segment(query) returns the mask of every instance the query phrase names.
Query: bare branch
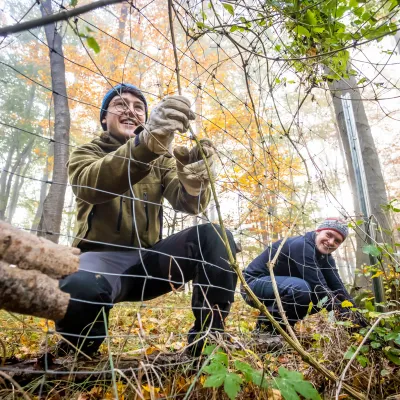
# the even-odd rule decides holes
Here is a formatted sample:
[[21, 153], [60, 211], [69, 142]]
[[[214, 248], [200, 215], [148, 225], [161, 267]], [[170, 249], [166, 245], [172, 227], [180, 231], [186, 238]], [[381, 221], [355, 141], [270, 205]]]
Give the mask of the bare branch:
[[79, 7], [73, 8], [75, 9], [69, 11], [65, 10], [57, 14], [47, 15], [49, 16], [44, 17], [21, 23], [19, 23], [1, 28], [0, 29], [0, 36], [7, 36], [10, 34], [18, 33], [24, 31], [40, 27], [48, 24], [53, 23], [71, 18], [91, 11], [106, 6], [123, 2], [125, 0], [101, 0]]

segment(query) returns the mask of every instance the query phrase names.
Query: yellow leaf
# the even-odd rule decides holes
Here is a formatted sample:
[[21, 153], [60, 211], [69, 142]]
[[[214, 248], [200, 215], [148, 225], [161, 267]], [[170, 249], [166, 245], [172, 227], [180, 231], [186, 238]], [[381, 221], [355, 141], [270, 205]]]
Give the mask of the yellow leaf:
[[146, 355], [150, 355], [156, 351], [158, 351], [158, 349], [156, 347], [152, 346], [151, 346], [147, 348], [145, 352]]
[[370, 278], [376, 278], [384, 274], [383, 273], [382, 271], [378, 271]]
[[348, 307], [353, 307], [353, 305], [350, 301], [346, 300], [342, 302], [341, 305], [343, 308]]
[[142, 385], [142, 389], [143, 389], [148, 392], [150, 393], [151, 392], [159, 393], [160, 389], [161, 388], [157, 388], [150, 385], [144, 384], [146, 385]]

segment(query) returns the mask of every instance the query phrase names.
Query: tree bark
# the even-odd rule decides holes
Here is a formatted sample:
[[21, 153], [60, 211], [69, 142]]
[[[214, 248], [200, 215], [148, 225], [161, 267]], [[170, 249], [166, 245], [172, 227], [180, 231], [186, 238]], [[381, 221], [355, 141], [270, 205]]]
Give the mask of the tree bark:
[[0, 222], [0, 259], [6, 263], [16, 265], [21, 269], [35, 269], [53, 278], [61, 278], [77, 271], [79, 266], [79, 259], [80, 249], [58, 245], [52, 242], [23, 231], [16, 228], [4, 222]]
[[[50, 49], [50, 64], [54, 105], [55, 126], [54, 127], [54, 162], [52, 179], [53, 183], [50, 187], [49, 192], [44, 202], [43, 211], [39, 226], [39, 231], [46, 231], [41, 234], [53, 242], [58, 243], [67, 181], [68, 180], [67, 173], [66, 164], [68, 160], [68, 152], [70, 121], [70, 116], [67, 95], [65, 76], [65, 67], [62, 46], [62, 39], [54, 23], [45, 26], [45, 30], [47, 42]], [[43, 16], [52, 14], [52, 5], [51, 0], [46, 0], [41, 3], [41, 12]]]
[[31, 315], [43, 318], [54, 320], [62, 319], [66, 312], [69, 303], [70, 295], [60, 290], [58, 286], [58, 281], [47, 276], [37, 271], [25, 271], [15, 267], [11, 267], [5, 263], [0, 261], [0, 308], [8, 311]]
[[39, 202], [35, 216], [32, 223], [31, 230], [32, 231], [36, 231], [38, 230], [41, 217], [43, 211], [43, 207], [47, 192], [47, 183], [49, 176], [49, 172], [48, 163], [46, 160], [46, 163], [43, 169], [43, 174], [41, 180], [41, 187], [40, 191]]

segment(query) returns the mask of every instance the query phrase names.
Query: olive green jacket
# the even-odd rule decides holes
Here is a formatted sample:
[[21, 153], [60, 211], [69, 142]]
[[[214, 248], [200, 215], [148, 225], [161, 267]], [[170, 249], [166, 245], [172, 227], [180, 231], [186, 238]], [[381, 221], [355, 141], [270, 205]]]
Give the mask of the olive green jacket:
[[175, 210], [193, 214], [197, 214], [207, 206], [210, 198], [210, 189], [208, 188], [201, 194], [200, 203], [198, 198], [188, 194], [179, 181], [176, 170], [175, 159], [165, 156], [159, 156], [153, 153], [136, 136], [123, 144], [107, 133], [103, 133], [101, 137], [72, 151], [68, 165], [68, 175], [77, 201], [77, 218], [75, 239], [72, 246], [79, 247], [83, 251], [122, 250], [134, 247], [151, 247], [161, 238], [163, 198], [166, 198]]

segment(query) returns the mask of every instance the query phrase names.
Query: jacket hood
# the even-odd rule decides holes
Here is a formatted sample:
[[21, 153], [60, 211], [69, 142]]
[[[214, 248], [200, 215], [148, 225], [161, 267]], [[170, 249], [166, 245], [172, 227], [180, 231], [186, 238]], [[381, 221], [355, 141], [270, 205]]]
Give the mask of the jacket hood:
[[315, 231], [310, 231], [312, 232], [308, 232], [304, 235], [306, 240], [306, 241], [314, 247], [316, 246], [315, 242], [315, 238], [316, 236]]

